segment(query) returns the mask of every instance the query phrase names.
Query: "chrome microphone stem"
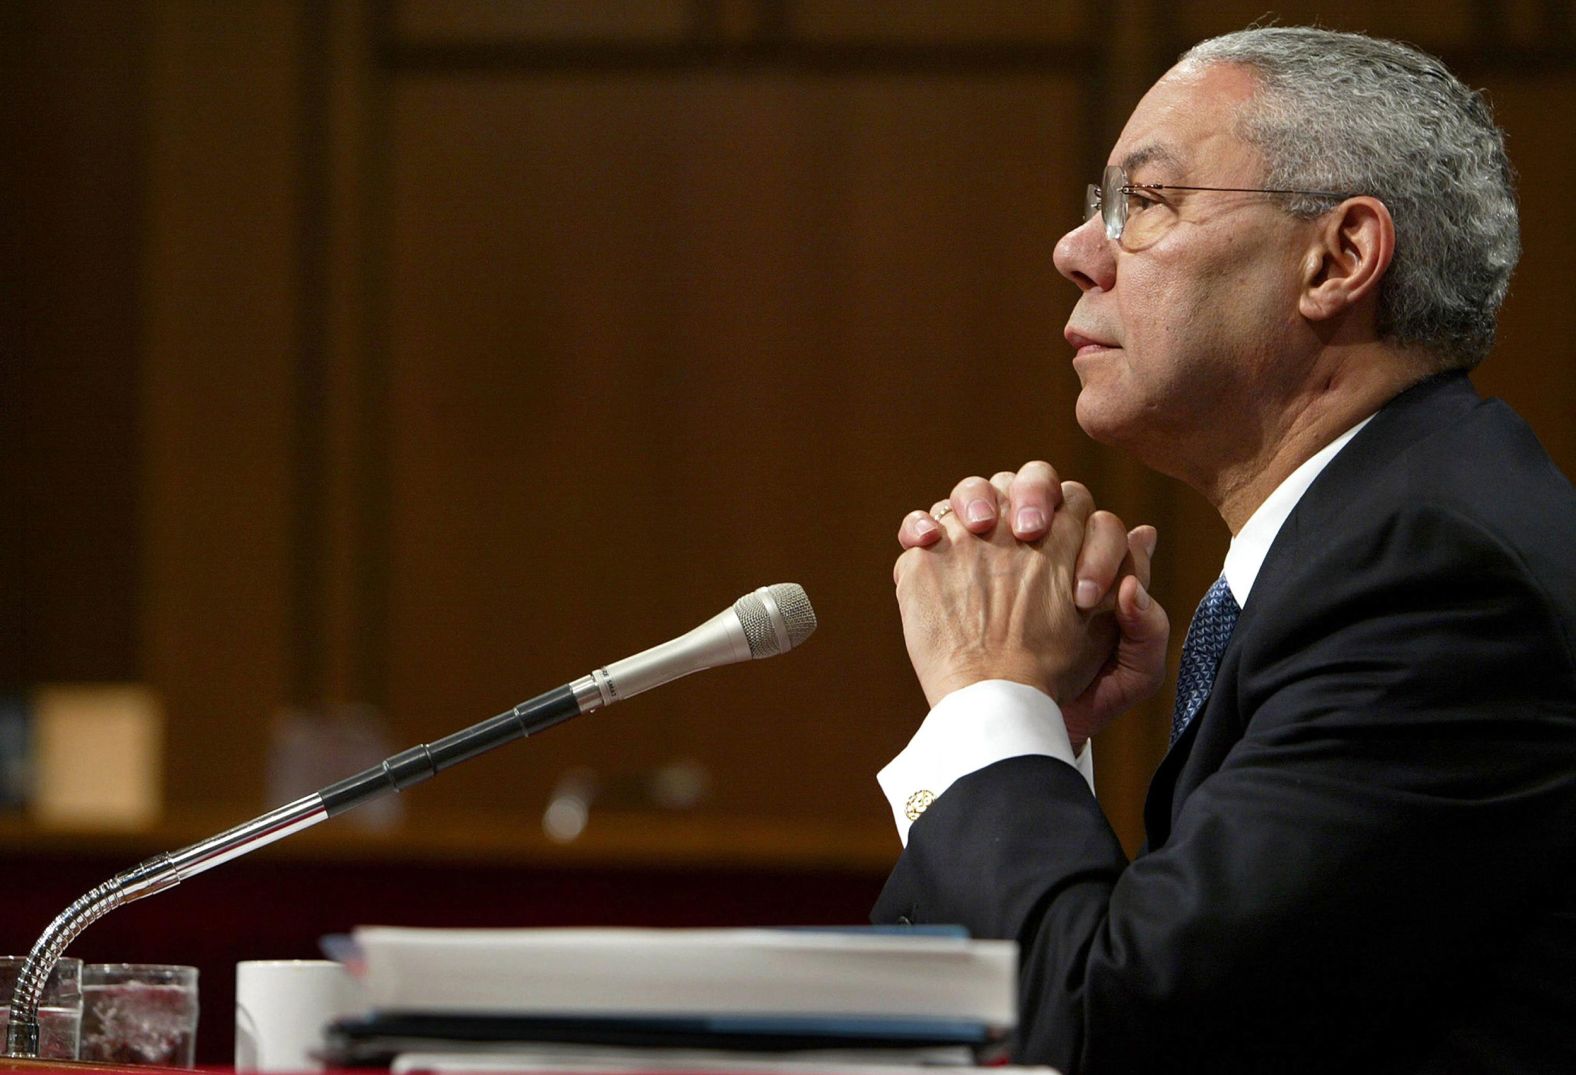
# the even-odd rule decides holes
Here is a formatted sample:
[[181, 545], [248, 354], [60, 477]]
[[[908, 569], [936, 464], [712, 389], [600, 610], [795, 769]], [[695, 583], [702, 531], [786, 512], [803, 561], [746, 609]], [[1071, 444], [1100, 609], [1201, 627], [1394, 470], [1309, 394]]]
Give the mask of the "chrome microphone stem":
[[49, 974], [72, 941], [92, 923], [122, 905], [170, 888], [187, 878], [318, 823], [328, 816], [320, 794], [314, 793], [236, 827], [175, 852], [160, 854], [120, 873], [86, 893], [55, 918], [34, 945], [22, 967], [10, 1003], [10, 1019], [7, 1031], [6, 1054], [15, 1057], [37, 1057], [39, 1048], [38, 1010]]
[[161, 857], [168, 859], [176, 876], [176, 883], [310, 827], [324, 820], [329, 816], [320, 793], [315, 792], [229, 830]]

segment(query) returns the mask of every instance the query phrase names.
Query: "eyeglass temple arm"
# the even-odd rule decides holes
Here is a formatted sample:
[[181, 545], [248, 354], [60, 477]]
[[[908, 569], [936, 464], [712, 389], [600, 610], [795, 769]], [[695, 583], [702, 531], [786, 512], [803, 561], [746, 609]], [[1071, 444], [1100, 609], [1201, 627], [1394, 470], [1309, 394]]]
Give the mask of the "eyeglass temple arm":
[[1172, 184], [1155, 183], [1151, 184], [1128, 184], [1118, 189], [1125, 193], [1146, 190], [1177, 190], [1285, 194], [1340, 198], [1348, 198], [1356, 195], [1338, 192], [1282, 189], [1276, 188], [1228, 188], [1208, 186], [1192, 186]]

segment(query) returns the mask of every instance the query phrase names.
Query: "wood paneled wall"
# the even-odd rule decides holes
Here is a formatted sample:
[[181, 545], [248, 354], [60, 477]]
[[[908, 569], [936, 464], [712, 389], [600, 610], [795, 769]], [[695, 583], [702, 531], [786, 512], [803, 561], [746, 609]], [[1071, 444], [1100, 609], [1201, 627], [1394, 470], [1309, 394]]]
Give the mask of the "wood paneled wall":
[[134, 678], [140, 676], [138, 601], [141, 554], [139, 464], [146, 433], [136, 401], [141, 380], [138, 342], [144, 165], [141, 20], [133, 7], [104, 5], [86, 22], [59, 5], [0, 4], [0, 515], [0, 685], [63, 679]]
[[[1055, 274], [1049, 254], [1137, 95], [1190, 42], [1262, 16], [1262, 4], [716, 0], [199, 3], [11, 4], [5, 11], [6, 237], [4, 679], [145, 677], [168, 699], [171, 809], [246, 816], [263, 807], [270, 715], [286, 707], [355, 700], [382, 708], [398, 746], [431, 739], [689, 627], [757, 584], [802, 582], [823, 621], [816, 639], [786, 659], [699, 676], [453, 772], [410, 797], [411, 824], [536, 826], [550, 786], [577, 765], [629, 786], [670, 760], [697, 759], [712, 779], [698, 818], [767, 820], [788, 857], [836, 831], [842, 854], [868, 864], [897, 851], [871, 774], [904, 742], [924, 709], [904, 654], [889, 580], [897, 521], [963, 476], [1046, 456], [1125, 516], [1162, 527], [1157, 590], [1179, 628], [1217, 568], [1227, 534], [1198, 497], [1087, 441], [1071, 419], [1076, 385], [1059, 333], [1075, 291]], [[1491, 90], [1522, 174], [1526, 255], [1504, 318], [1503, 345], [1478, 380], [1527, 415], [1568, 473], [1576, 470], [1572, 317], [1564, 279], [1576, 225], [1562, 207], [1576, 94], [1576, 37], [1563, 4], [1281, 4], [1280, 16], [1415, 39]], [[1136, 845], [1141, 792], [1165, 742], [1166, 698], [1109, 731], [1099, 747], [1101, 791], [1125, 840]], [[657, 852], [692, 822], [651, 813], [644, 837]]]

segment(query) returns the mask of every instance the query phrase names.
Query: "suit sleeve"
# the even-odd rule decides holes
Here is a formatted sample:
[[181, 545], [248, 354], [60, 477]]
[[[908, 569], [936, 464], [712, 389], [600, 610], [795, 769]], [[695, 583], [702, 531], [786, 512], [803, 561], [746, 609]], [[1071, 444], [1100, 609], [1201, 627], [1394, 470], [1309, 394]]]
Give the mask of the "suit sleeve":
[[1193, 750], [1223, 741], [1218, 766], [1188, 791], [1167, 842], [1130, 863], [1074, 769], [1047, 758], [1013, 758], [959, 780], [917, 823], [873, 915], [878, 921], [959, 922], [979, 936], [1016, 938], [1022, 947], [1022, 1012], [1015, 1059], [1088, 1075], [1110, 1072], [1375, 1070], [1412, 1065], [1469, 1009], [1475, 985], [1536, 903], [1573, 870], [1567, 833], [1576, 822], [1576, 678], [1564, 629], [1573, 595], [1548, 594], [1512, 551], [1471, 520], [1426, 506], [1317, 545], [1282, 581], [1233, 640]]

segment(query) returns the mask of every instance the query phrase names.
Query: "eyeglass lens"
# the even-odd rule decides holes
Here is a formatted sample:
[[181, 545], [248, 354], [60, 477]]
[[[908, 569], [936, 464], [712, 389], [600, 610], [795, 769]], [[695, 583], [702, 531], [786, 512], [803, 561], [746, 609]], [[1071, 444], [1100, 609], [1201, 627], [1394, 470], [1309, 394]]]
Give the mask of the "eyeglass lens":
[[1101, 203], [1102, 217], [1108, 239], [1115, 241], [1120, 239], [1125, 227], [1127, 202], [1122, 190], [1129, 183], [1125, 171], [1119, 166], [1111, 165], [1104, 170], [1101, 186]]
[[1124, 230], [1126, 221], [1126, 198], [1122, 191], [1128, 184], [1126, 173], [1121, 167], [1112, 165], [1104, 170], [1101, 185], [1089, 184], [1086, 188], [1083, 219], [1087, 221], [1099, 211], [1109, 240], [1119, 240]]

